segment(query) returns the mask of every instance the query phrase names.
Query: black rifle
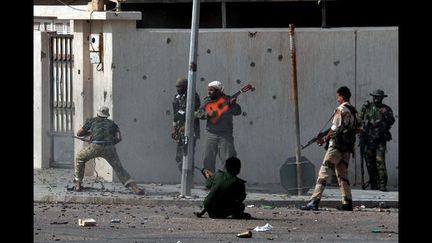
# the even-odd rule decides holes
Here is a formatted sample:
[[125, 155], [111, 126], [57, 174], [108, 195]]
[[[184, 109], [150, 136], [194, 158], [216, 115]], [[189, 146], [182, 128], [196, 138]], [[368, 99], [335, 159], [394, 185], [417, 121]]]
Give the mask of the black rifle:
[[327, 129], [323, 131], [318, 133], [318, 135], [314, 137], [305, 144], [307, 145], [301, 145], [301, 148], [302, 150], [315, 142], [319, 139], [320, 139], [326, 135], [327, 135], [330, 130], [330, 128]]
[[202, 169], [196, 166], [194, 166], [195, 169], [199, 170], [204, 177], [206, 179], [207, 179], [205, 173], [204, 172], [204, 168], [202, 168]]
[[360, 155], [361, 161], [362, 189], [366, 189], [369, 185], [371, 181], [364, 182], [364, 168], [365, 158], [366, 148], [369, 144], [369, 146], [374, 146], [374, 144], [376, 144], [379, 139], [379, 129], [382, 129], [382, 126], [380, 125], [377, 126], [368, 121], [364, 121], [363, 124], [363, 131], [360, 135], [359, 138]]
[[215, 174], [208, 170], [208, 172], [210, 172], [210, 173], [209, 177], [207, 177], [205, 172], [203, 172], [207, 169], [203, 168], [200, 168], [196, 166], [193, 167], [198, 170], [199, 170], [205, 179], [209, 179], [208, 178], [213, 176], [213, 174]]
[[[199, 212], [194, 212], [193, 214], [200, 218], [201, 217], [206, 213], [206, 209], [204, 207], [203, 210]], [[196, 166], [193, 167], [198, 170], [199, 170], [205, 179], [209, 179], [208, 178], [204, 172], [205, 168], [202, 168], [202, 169]]]
[[364, 182], [364, 162], [365, 144], [365, 135], [363, 134], [359, 136], [360, 138], [359, 144], [360, 148], [360, 152], [361, 166], [361, 178], [362, 188], [363, 190], [367, 188], [367, 183]]

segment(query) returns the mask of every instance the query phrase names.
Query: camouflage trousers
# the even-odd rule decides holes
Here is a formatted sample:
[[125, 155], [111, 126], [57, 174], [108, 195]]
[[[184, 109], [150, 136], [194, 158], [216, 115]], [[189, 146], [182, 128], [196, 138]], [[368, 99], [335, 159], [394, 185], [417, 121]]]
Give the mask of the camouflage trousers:
[[85, 163], [91, 159], [100, 157], [105, 159], [112, 167], [121, 182], [126, 186], [133, 181], [131, 177], [127, 171], [123, 167], [117, 153], [114, 145], [108, 145], [90, 144], [85, 147], [77, 154], [74, 167], [75, 167], [75, 172], [74, 176], [76, 181], [82, 182], [84, 175], [85, 167]]
[[369, 176], [369, 182], [371, 189], [376, 190], [386, 190], [387, 182], [388, 178], [387, 174], [385, 161], [386, 143], [379, 143], [376, 148], [367, 148], [366, 146], [365, 153], [365, 161]]
[[[188, 154], [186, 149], [187, 149], [183, 142], [180, 140], [177, 144], [176, 155], [175, 159], [176, 161], [180, 172], [182, 172], [183, 164], [183, 156]], [[191, 165], [192, 171], [192, 175], [193, 173], [195, 164], [194, 163], [195, 159], [194, 158], [196, 145], [197, 139], [195, 136], [194, 139], [193, 153], [192, 160], [192, 167]]]
[[207, 138], [205, 148], [204, 164], [204, 168], [208, 169], [215, 172], [216, 166], [215, 167], [216, 159], [217, 155], [222, 162], [223, 168], [225, 168], [225, 163], [226, 159], [231, 158], [229, 157], [238, 156], [234, 146], [234, 139], [232, 134], [221, 134], [207, 133]]
[[348, 163], [350, 159], [351, 155], [350, 153], [343, 153], [330, 145], [324, 157], [323, 162], [320, 168], [318, 177], [313, 194], [312, 193], [311, 199], [321, 199], [324, 190], [328, 179], [330, 175], [334, 172], [336, 175], [342, 196], [342, 203], [346, 204], [353, 200], [352, 199], [351, 190], [348, 178]]

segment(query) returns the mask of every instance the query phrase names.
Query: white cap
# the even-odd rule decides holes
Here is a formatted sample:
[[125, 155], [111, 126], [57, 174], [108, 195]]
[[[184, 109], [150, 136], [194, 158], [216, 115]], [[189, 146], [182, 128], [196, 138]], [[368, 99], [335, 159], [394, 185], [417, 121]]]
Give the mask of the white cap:
[[221, 91], [223, 91], [224, 88], [221, 82], [219, 81], [213, 81], [209, 83], [208, 86], [208, 87], [212, 87]]
[[109, 108], [106, 106], [102, 106], [98, 109], [97, 114], [100, 117], [108, 117], [110, 115], [109, 112]]

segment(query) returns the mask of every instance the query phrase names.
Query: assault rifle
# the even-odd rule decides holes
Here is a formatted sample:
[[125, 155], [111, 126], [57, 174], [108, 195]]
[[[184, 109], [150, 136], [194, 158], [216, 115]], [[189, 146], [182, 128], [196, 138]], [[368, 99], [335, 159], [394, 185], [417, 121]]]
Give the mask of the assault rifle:
[[306, 144], [307, 145], [301, 145], [301, 148], [302, 150], [315, 142], [319, 139], [320, 139], [326, 135], [327, 135], [330, 130], [330, 128], [327, 129], [323, 131], [318, 133], [318, 135], [309, 140]]
[[364, 182], [364, 169], [365, 157], [364, 159], [365, 153], [365, 149], [366, 143], [365, 138], [365, 134], [361, 134], [359, 137], [360, 139], [359, 144], [360, 150], [361, 168], [361, 178], [362, 188], [363, 190], [367, 188], [368, 185], [369, 184]]
[[[208, 178], [213, 176], [215, 174], [209, 170], [208, 170], [204, 168], [202, 168], [202, 169], [196, 166], [193, 167], [198, 170], [199, 170], [205, 179], [209, 179]], [[208, 177], [207, 175], [208, 173]]]
[[[204, 177], [206, 179], [207, 179], [213, 176], [215, 174], [209, 170], [208, 170], [204, 168], [202, 168], [202, 169], [196, 166], [194, 166], [194, 168], [199, 170]], [[201, 217], [207, 212], [205, 208], [203, 208], [203, 210], [199, 212], [194, 212], [193, 214], [200, 218]]]
[[367, 121], [363, 121], [363, 131], [359, 136], [360, 157], [361, 161], [361, 174], [362, 190], [366, 189], [369, 185], [369, 181], [365, 182], [364, 179], [364, 175], [365, 171], [364, 167], [365, 161], [365, 157], [366, 149], [367, 145], [371, 145], [376, 142], [379, 138], [378, 133], [380, 131], [376, 130], [381, 128], [377, 127], [379, 128], [374, 128], [373, 124], [369, 121], [365, 120]]

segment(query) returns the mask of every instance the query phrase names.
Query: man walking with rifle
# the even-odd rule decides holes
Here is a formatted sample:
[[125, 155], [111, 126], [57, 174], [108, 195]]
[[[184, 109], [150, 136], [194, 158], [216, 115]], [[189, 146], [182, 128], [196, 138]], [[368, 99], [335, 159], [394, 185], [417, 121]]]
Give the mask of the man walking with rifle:
[[337, 91], [336, 99], [340, 105], [337, 107], [333, 116], [332, 125], [326, 135], [316, 140], [319, 145], [321, 145], [328, 142], [328, 147], [321, 166], [315, 188], [310, 200], [306, 205], [301, 206], [301, 210], [318, 210], [318, 206], [329, 176], [334, 170], [336, 174], [342, 195], [342, 205], [338, 209], [340, 210], [351, 211], [353, 210], [351, 190], [348, 178], [348, 164], [352, 153], [354, 153], [354, 146], [356, 137], [357, 127], [356, 109], [349, 103], [351, 92], [346, 86], [342, 86]]
[[[362, 107], [359, 116], [362, 122], [362, 128], [360, 136], [360, 147], [362, 159], [362, 183], [364, 171], [363, 166], [363, 159], [365, 160], [369, 176], [369, 185], [372, 190], [376, 190], [387, 191], [387, 179], [388, 179], [385, 162], [386, 141], [387, 142], [393, 139], [389, 130], [395, 121], [392, 110], [390, 107], [382, 103], [382, 100], [388, 95], [385, 95], [383, 90], [378, 89], [370, 94], [373, 98], [373, 102], [367, 101]], [[363, 183], [363, 190], [368, 186]]]

